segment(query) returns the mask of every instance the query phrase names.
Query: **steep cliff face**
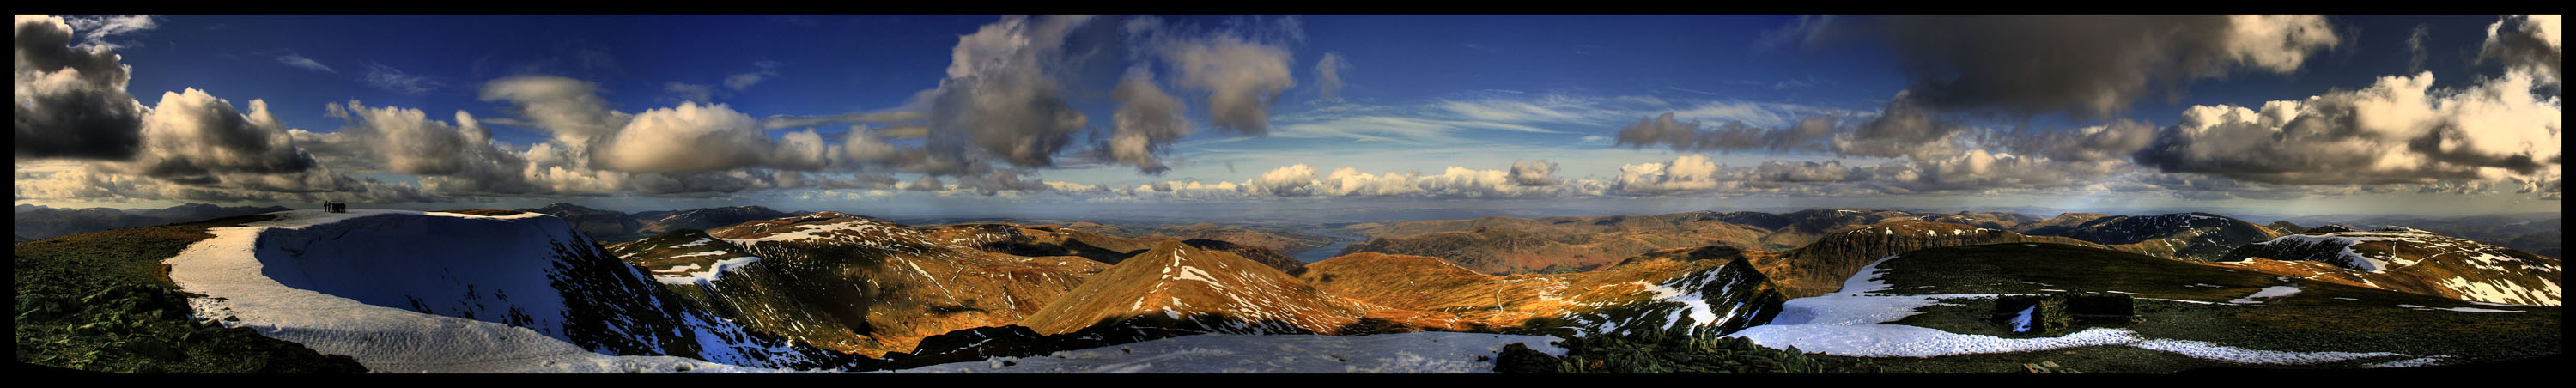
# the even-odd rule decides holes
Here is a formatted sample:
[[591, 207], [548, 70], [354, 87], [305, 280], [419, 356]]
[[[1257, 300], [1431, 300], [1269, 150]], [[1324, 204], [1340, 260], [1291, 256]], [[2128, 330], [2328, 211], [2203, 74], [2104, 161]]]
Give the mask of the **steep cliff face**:
[[1862, 227], [1832, 234], [1806, 246], [1789, 252], [1773, 260], [1756, 260], [1755, 266], [1777, 283], [1793, 298], [1822, 295], [1834, 292], [1851, 276], [1877, 259], [1921, 249], [1952, 246], [2019, 242], [2064, 244], [2101, 248], [2102, 245], [2064, 237], [2028, 236], [2006, 230], [1945, 223], [1921, 222], [1897, 222]]
[[1359, 319], [1364, 310], [1352, 301], [1328, 295], [1276, 269], [1227, 252], [1191, 247], [1176, 241], [1166, 241], [1088, 279], [1021, 323], [1041, 334], [1067, 333], [1099, 326], [1127, 329], [1196, 332], [1285, 334], [1296, 333], [1336, 334]]
[[2323, 280], [2387, 290], [2483, 302], [2529, 305], [2560, 305], [2561, 264], [2559, 259], [2474, 241], [2415, 230], [2380, 230], [2312, 233], [2286, 236], [2232, 250], [2216, 264], [2291, 276]]
[[803, 352], [773, 338], [762, 338], [685, 302], [636, 268], [622, 263], [560, 219], [539, 214], [501, 211], [448, 213], [364, 210], [349, 213], [281, 212], [278, 220], [215, 231], [217, 236], [172, 259], [172, 278], [184, 288], [212, 296], [195, 303], [204, 317], [231, 316], [241, 324], [262, 327], [269, 336], [299, 342], [328, 353], [351, 355], [374, 370], [401, 371], [444, 370], [523, 371], [542, 361], [560, 363], [619, 362], [604, 356], [681, 356], [734, 365], [773, 367], [805, 365]]
[[756, 330], [808, 342], [822, 348], [874, 357], [890, 352], [912, 350], [922, 338], [967, 328], [1008, 325], [1019, 321], [1108, 265], [1073, 256], [1025, 257], [965, 248], [948, 239], [934, 238], [920, 229], [834, 212], [823, 212], [741, 223], [707, 232], [704, 239], [682, 231], [615, 247], [623, 260], [653, 269], [663, 282], [693, 302]]

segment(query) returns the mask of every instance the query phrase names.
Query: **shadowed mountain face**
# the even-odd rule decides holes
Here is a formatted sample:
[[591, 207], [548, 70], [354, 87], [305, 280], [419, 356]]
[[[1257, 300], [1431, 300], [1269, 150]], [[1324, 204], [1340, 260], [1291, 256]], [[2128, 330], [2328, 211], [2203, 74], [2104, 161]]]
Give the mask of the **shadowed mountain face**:
[[[2205, 213], [2186, 213], [2145, 216], [2112, 216], [2095, 218], [2061, 230], [2050, 225], [2027, 232], [2033, 235], [2060, 236], [2106, 245], [2113, 249], [2197, 263], [2216, 261], [2238, 246], [2269, 240], [2281, 234], [2271, 228], [2232, 218]], [[2052, 221], [2069, 219], [2063, 216]]]
[[[674, 355], [749, 366], [783, 367], [808, 362], [795, 348], [775, 338], [758, 337], [703, 310], [692, 307], [633, 267], [625, 264], [558, 218], [507, 211], [455, 211], [431, 213], [401, 212], [360, 216], [298, 229], [279, 228], [259, 231], [254, 252], [262, 275], [285, 287], [310, 291], [377, 306], [521, 327], [604, 355]], [[325, 330], [366, 330], [370, 325], [354, 323]], [[438, 346], [415, 349], [397, 348], [393, 352], [437, 352]], [[397, 356], [406, 360], [438, 357], [414, 353]], [[342, 216], [310, 212], [305, 217]]]
[[2277, 274], [2401, 292], [2494, 303], [2560, 306], [2561, 263], [2559, 259], [2474, 241], [2415, 230], [2325, 232], [2285, 236], [2233, 250], [2218, 264]]
[[1848, 278], [1877, 259], [1925, 248], [2000, 243], [2030, 242], [2099, 247], [2103, 245], [2063, 237], [2027, 236], [2005, 230], [1946, 223], [1922, 222], [1896, 222], [1868, 226], [1832, 234], [1804, 247], [1791, 251], [1772, 260], [1756, 260], [1755, 267], [1770, 275], [1792, 298], [1822, 295], [1838, 290]]

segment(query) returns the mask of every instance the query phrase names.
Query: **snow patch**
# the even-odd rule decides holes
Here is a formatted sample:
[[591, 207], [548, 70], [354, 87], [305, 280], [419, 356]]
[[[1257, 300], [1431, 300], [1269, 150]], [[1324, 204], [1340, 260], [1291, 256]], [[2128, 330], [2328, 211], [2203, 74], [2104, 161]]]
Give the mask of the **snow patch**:
[[2301, 291], [2301, 289], [2293, 286], [2272, 286], [2260, 290], [2255, 293], [2243, 298], [2234, 299], [2229, 301], [2230, 303], [2241, 304], [2261, 304], [2263, 299], [2283, 297], [2295, 294]]
[[[275, 219], [240, 226], [208, 229], [214, 237], [194, 243], [166, 262], [172, 265], [170, 276], [182, 289], [210, 296], [193, 304], [204, 314], [225, 314], [240, 320], [225, 322], [226, 326], [255, 328], [264, 336], [295, 342], [327, 354], [349, 355], [376, 372], [485, 373], [755, 372], [772, 371], [670, 356], [614, 356], [595, 353], [553, 335], [525, 327], [385, 307], [385, 298], [404, 298], [398, 290], [439, 290], [473, 284], [487, 307], [516, 307], [537, 321], [528, 325], [560, 332], [561, 295], [540, 276], [484, 276], [472, 279], [442, 278], [438, 269], [413, 268], [421, 265], [482, 271], [473, 274], [542, 274], [552, 260], [529, 260], [527, 254], [493, 254], [520, 252], [552, 252], [551, 242], [575, 242], [569, 224], [554, 219], [508, 223], [508, 227], [434, 228], [445, 219], [527, 219], [547, 216], [535, 213], [493, 216], [364, 209], [338, 213], [294, 211], [272, 213]], [[317, 273], [418, 273], [424, 276], [403, 277], [313, 276]], [[425, 242], [421, 239], [464, 239], [475, 244]], [[500, 290], [510, 292], [507, 302], [498, 299]], [[434, 308], [461, 308], [443, 303]]]
[[698, 264], [692, 263], [682, 267], [674, 267], [676, 274], [655, 273], [653, 277], [659, 283], [677, 285], [689, 285], [693, 284], [709, 287], [725, 273], [737, 271], [744, 266], [761, 261], [762, 258], [755, 256], [744, 256], [735, 258], [718, 261], [700, 271]]

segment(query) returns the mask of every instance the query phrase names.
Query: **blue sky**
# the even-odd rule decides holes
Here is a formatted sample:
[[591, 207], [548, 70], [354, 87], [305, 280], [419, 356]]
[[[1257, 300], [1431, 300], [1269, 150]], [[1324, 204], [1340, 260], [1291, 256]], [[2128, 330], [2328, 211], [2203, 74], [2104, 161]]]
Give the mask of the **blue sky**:
[[[61, 22], [72, 38], [53, 47], [112, 51], [132, 76], [122, 90], [145, 108], [132, 151], [104, 156], [23, 145], [99, 128], [19, 122], [17, 202], [59, 206], [155, 207], [184, 202], [283, 203], [336, 199], [414, 208], [513, 207], [565, 201], [629, 210], [749, 203], [804, 209], [858, 210], [895, 203], [937, 214], [1036, 208], [1159, 209], [1176, 203], [1244, 205], [1266, 209], [1407, 207], [1516, 209], [1554, 202], [1571, 212], [1649, 213], [1749, 206], [2311, 209], [2313, 213], [2558, 211], [2557, 19], [2480, 16], [2135, 17], [2073, 22], [2022, 18], [1727, 16], [1182, 16], [1178, 17], [818, 16], [179, 16], [19, 18], [20, 32]], [[261, 99], [279, 125], [156, 130], [165, 94], [194, 88], [246, 114]], [[2185, 124], [2188, 111], [2244, 106], [2247, 130], [2319, 132], [2245, 146]], [[275, 160], [232, 160], [250, 152], [192, 151], [226, 136], [276, 139]], [[1177, 102], [1178, 117], [1125, 112], [1148, 105], [1119, 92], [1129, 79]], [[20, 37], [20, 112], [31, 110], [30, 71], [53, 74], [60, 65], [31, 65]], [[2309, 101], [2277, 114], [2313, 120], [2263, 123], [2255, 115], [2273, 101]], [[551, 106], [607, 112], [574, 122], [538, 117]], [[1909, 32], [1957, 24], [1990, 28], [1993, 34]], [[1714, 141], [1730, 120], [1760, 140]], [[2415, 154], [2369, 148], [2411, 142], [2445, 145]], [[814, 125], [770, 125], [783, 118], [846, 115]], [[1793, 129], [1809, 119], [1831, 119], [1830, 128], [1799, 136]], [[2335, 117], [2432, 117], [2387, 125]], [[1263, 129], [1248, 130], [1226, 118], [1251, 113]], [[2380, 89], [2429, 97], [2390, 103]], [[388, 110], [386, 118], [342, 119], [360, 110]], [[534, 157], [543, 150], [572, 150], [565, 161]], [[862, 156], [856, 138], [886, 151]], [[1015, 44], [975, 47], [978, 36]]]

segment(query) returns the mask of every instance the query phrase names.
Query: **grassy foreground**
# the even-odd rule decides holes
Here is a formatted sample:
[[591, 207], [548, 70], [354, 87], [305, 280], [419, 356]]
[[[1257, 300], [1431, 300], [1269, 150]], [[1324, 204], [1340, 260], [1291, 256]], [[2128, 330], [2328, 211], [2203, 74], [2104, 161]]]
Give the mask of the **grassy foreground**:
[[349, 356], [323, 354], [295, 343], [261, 336], [252, 328], [226, 328], [214, 322], [193, 321], [186, 297], [169, 278], [169, 265], [162, 263], [191, 244], [214, 236], [206, 230], [267, 220], [274, 216], [254, 215], [187, 223], [86, 233], [17, 243], [12, 246], [16, 315], [16, 359], [23, 363], [91, 371], [127, 373], [359, 373], [367, 370]]

